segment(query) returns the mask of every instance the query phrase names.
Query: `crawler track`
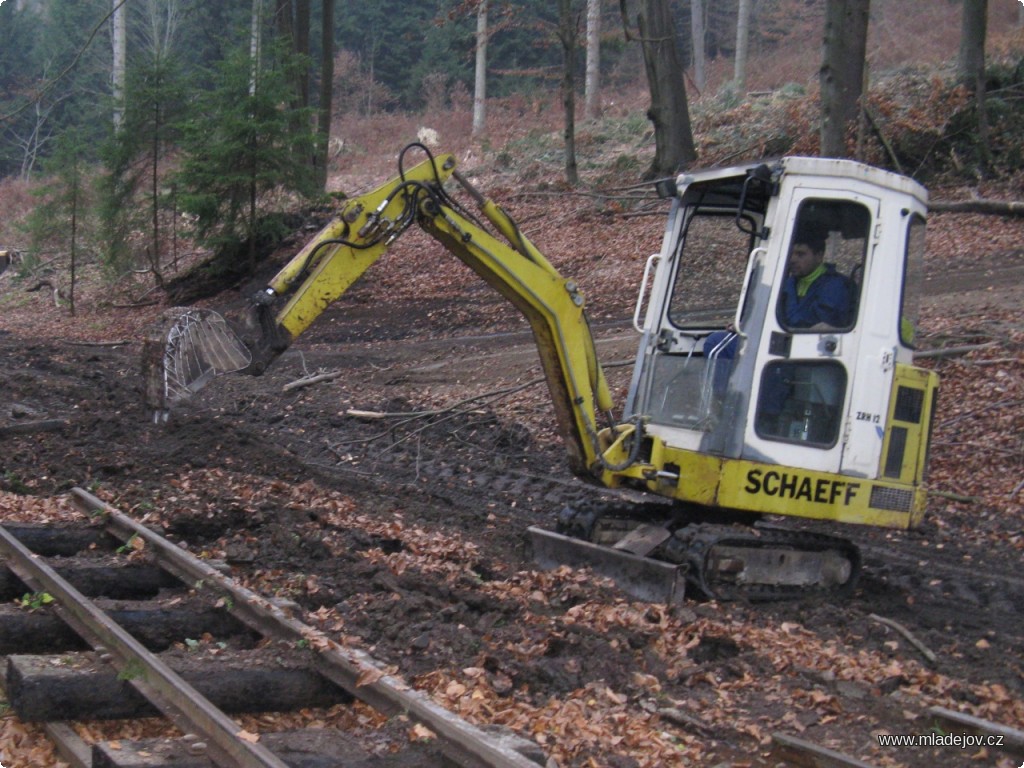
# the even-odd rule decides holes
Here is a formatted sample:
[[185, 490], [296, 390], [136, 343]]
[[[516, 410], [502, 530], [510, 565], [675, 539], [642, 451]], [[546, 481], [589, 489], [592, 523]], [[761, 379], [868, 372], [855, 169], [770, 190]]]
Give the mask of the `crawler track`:
[[[0, 547], [9, 573], [4, 590], [22, 592], [23, 607], [42, 609], [26, 619], [20, 632], [4, 621], [3, 651], [7, 656], [6, 695], [21, 719], [56, 723], [50, 731], [65, 758], [76, 767], [161, 765], [131, 761], [141, 754], [161, 753], [169, 765], [264, 767], [347, 765], [445, 765], [520, 768], [536, 764], [509, 744], [472, 726], [387, 674], [380, 664], [363, 652], [341, 646], [289, 616], [285, 608], [238, 585], [217, 570], [79, 488], [73, 490], [74, 504], [102, 521], [102, 526], [71, 539], [53, 531], [0, 528]], [[275, 681], [269, 687], [285, 693], [282, 699], [265, 704], [275, 708], [299, 709], [358, 699], [386, 714], [404, 714], [438, 735], [429, 751], [412, 747], [395, 762], [376, 762], [370, 757], [340, 756], [337, 742], [319, 752], [307, 743], [296, 752], [285, 735], [247, 733], [224, 710], [244, 711], [262, 708], [244, 694], [262, 674]], [[204, 607], [217, 606], [221, 615], [197, 608], [189, 620], [195, 633], [222, 632], [225, 659], [240, 658], [243, 683], [232, 682], [233, 673], [222, 673], [224, 663], [196, 668], [165, 659], [157, 650], [171, 646], [172, 639], [147, 630], [163, 607], [194, 599]], [[95, 744], [90, 750], [70, 729], [57, 723], [67, 719], [133, 717], [153, 712], [164, 715], [185, 736], [157, 744]], [[50, 666], [73, 666], [59, 695], [47, 695], [47, 676], [35, 673]], [[145, 606], [92, 598], [127, 596], [143, 582], [158, 596]], [[130, 702], [127, 709], [98, 695], [104, 687], [119, 690]], [[269, 648], [278, 661], [267, 664], [259, 648]], [[233, 685], [239, 685], [241, 703], [229, 695]], [[60, 652], [62, 663], [37, 651]], [[97, 558], [97, 552], [115, 552], [119, 557]], [[54, 615], [73, 632], [55, 625]], [[280, 663], [287, 650], [288, 664]]]

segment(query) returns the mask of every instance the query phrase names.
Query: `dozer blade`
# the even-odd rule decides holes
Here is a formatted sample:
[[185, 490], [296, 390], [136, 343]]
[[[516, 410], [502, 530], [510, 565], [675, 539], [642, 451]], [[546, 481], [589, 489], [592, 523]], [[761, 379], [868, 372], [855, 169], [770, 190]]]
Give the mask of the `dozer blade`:
[[173, 405], [188, 399], [217, 376], [241, 370], [249, 366], [252, 360], [251, 352], [232, 330], [222, 316], [212, 310], [192, 308], [175, 308], [166, 312], [146, 337], [143, 352], [143, 369], [146, 405], [153, 410], [154, 421], [165, 421]]
[[527, 529], [531, 539], [534, 560], [543, 568], [552, 569], [562, 565], [591, 568], [596, 572], [613, 580], [619, 588], [631, 596], [645, 601], [670, 604], [682, 604], [685, 596], [686, 566], [673, 564], [635, 555], [629, 552], [599, 545], [532, 526]]
[[644, 600], [663, 601], [678, 590], [673, 580], [685, 578], [692, 595], [715, 600], [742, 600], [765, 601], [848, 595], [857, 585], [861, 562], [859, 550], [851, 541], [831, 535], [738, 523], [713, 523], [689, 521], [680, 516], [665, 515], [665, 507], [628, 507], [602, 504], [564, 508], [558, 517], [558, 534], [533, 529], [535, 557], [546, 568], [559, 564], [586, 565], [618, 582], [625, 591]]

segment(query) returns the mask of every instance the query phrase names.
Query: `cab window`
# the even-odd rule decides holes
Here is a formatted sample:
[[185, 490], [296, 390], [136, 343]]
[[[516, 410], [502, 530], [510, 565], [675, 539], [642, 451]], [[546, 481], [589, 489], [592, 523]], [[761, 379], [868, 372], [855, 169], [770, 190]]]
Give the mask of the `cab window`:
[[809, 199], [800, 205], [791, 237], [786, 265], [786, 272], [777, 307], [777, 318], [781, 327], [790, 332], [839, 332], [851, 330], [856, 323], [860, 301], [860, 293], [871, 218], [869, 210], [862, 204], [845, 200]]
[[755, 425], [756, 432], [761, 438], [809, 444], [824, 448], [832, 447], [838, 442], [847, 382], [846, 369], [838, 361], [777, 361], [765, 366], [762, 376]]
[[908, 225], [907, 248], [901, 305], [899, 334], [902, 343], [911, 348], [916, 348], [917, 328], [924, 276], [925, 230], [925, 221], [920, 215], [914, 214]]
[[685, 251], [685, 259], [680, 259], [668, 309], [668, 319], [676, 328], [722, 328], [735, 317], [749, 256], [753, 243], [751, 236], [737, 228], [734, 214], [726, 215], [705, 214], [699, 211], [689, 219], [681, 246]]

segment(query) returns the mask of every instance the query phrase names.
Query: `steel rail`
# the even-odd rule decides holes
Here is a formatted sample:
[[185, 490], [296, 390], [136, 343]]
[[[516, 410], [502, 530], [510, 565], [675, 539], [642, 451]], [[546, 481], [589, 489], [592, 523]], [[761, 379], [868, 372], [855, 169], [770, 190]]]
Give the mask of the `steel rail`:
[[773, 744], [771, 754], [774, 758], [783, 760], [786, 765], [801, 766], [805, 768], [874, 768], [871, 764], [854, 757], [813, 743], [797, 737], [781, 733], [775, 733], [771, 736]]
[[287, 764], [262, 745], [239, 738], [240, 726], [214, 705], [111, 619], [53, 569], [0, 526], [0, 550], [6, 559], [6, 566], [32, 590], [49, 594], [55, 598], [58, 614], [98, 652], [102, 649], [112, 657], [110, 662], [127, 681], [182, 730], [200, 735], [206, 742], [209, 754], [217, 764], [229, 768], [287, 768]]
[[106, 518], [107, 531], [125, 541], [135, 536], [145, 541], [146, 547], [158, 557], [162, 567], [197, 589], [209, 590], [226, 597], [226, 610], [255, 631], [290, 642], [305, 642], [323, 663], [316, 668], [318, 672], [362, 701], [386, 714], [405, 714], [429, 728], [438, 736], [438, 746], [447, 757], [465, 768], [536, 768], [536, 763], [492, 735], [485, 732], [442, 707], [422, 692], [412, 689], [404, 682], [387, 674], [380, 663], [363, 651], [343, 646], [321, 635], [318, 631], [287, 615], [281, 607], [240, 585], [215, 569], [81, 488], [71, 490], [73, 503], [87, 514], [103, 514]]

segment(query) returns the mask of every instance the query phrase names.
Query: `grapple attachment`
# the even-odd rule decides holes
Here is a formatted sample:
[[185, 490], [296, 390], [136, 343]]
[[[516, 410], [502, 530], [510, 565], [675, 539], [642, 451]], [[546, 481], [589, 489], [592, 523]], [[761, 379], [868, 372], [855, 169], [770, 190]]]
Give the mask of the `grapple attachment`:
[[146, 338], [143, 351], [143, 369], [146, 405], [152, 410], [155, 423], [166, 420], [172, 406], [189, 398], [217, 376], [241, 370], [250, 365], [253, 355], [220, 314], [211, 310], [194, 308], [175, 308], [165, 312]]

